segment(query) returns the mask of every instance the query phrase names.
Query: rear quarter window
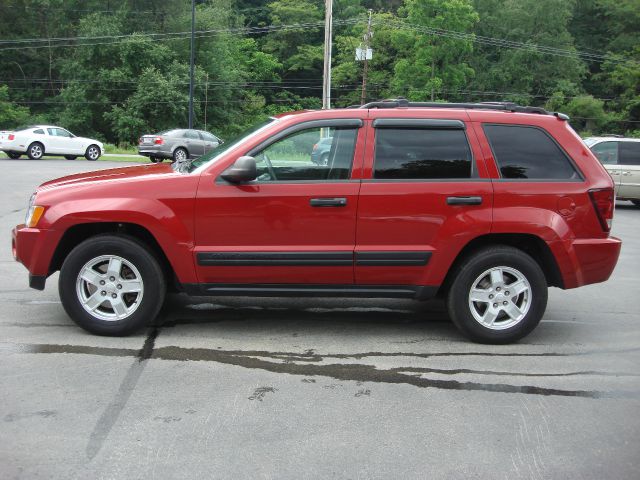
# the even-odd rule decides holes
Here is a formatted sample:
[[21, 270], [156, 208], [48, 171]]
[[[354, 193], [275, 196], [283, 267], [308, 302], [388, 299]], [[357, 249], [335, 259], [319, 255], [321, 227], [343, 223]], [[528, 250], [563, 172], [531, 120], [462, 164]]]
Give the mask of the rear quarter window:
[[485, 124], [483, 128], [503, 179], [558, 180], [579, 180], [581, 177], [567, 155], [545, 131], [537, 127], [514, 125], [493, 125]]

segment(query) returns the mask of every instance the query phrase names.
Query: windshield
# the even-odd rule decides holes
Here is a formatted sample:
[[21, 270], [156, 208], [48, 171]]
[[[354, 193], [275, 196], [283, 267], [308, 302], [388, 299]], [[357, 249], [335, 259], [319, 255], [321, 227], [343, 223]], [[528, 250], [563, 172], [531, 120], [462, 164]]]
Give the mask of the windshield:
[[196, 159], [186, 163], [180, 170], [190, 173], [193, 172], [200, 167], [213, 163], [222, 155], [258, 133], [271, 124], [277, 119], [271, 118], [260, 123], [255, 125], [237, 136], [213, 149], [208, 153]]

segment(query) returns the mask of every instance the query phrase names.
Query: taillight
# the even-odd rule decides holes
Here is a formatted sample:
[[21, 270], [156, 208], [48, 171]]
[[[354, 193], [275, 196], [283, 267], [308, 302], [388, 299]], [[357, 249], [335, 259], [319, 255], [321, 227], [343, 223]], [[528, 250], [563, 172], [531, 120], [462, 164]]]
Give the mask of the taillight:
[[139, 144], [140, 146], [143, 142], [143, 138], [141, 136], [139, 139]]
[[15, 135], [13, 134], [9, 134], [8, 136], [8, 140], [13, 140], [15, 139]]
[[593, 189], [589, 190], [589, 194], [601, 225], [604, 231], [609, 232], [611, 228], [613, 217], [615, 200], [614, 191], [612, 188], [606, 188], [602, 189]]
[[317, 143], [313, 145], [312, 152], [315, 152], [318, 146], [318, 144]]
[[163, 138], [159, 136], [154, 138], [154, 144], [159, 145], [163, 144]]

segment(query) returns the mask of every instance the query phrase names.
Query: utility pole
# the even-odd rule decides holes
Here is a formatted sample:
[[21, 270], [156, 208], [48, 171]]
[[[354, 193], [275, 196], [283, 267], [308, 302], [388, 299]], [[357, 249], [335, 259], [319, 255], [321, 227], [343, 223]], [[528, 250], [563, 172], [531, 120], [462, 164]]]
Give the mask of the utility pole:
[[325, 30], [324, 53], [323, 85], [323, 94], [322, 109], [330, 109], [331, 85], [331, 66], [332, 44], [332, 12], [333, 0], [325, 0]]
[[372, 34], [371, 30], [372, 16], [372, 9], [367, 10], [369, 14], [368, 21], [367, 32], [364, 37], [364, 58], [363, 75], [361, 95], [361, 105], [364, 105], [366, 102], [366, 89], [368, 69], [368, 56], [371, 38]]
[[207, 128], [207, 116], [208, 88], [208, 77], [209, 79], [208, 73], [206, 73], [205, 80], [205, 95], [204, 116], [204, 129], [206, 132]]
[[194, 54], [195, 20], [195, 0], [192, 0], [192, 10], [191, 33], [191, 42], [190, 65], [190, 75], [189, 98], [189, 107], [188, 126], [189, 130], [193, 128], [193, 106], [194, 84]]

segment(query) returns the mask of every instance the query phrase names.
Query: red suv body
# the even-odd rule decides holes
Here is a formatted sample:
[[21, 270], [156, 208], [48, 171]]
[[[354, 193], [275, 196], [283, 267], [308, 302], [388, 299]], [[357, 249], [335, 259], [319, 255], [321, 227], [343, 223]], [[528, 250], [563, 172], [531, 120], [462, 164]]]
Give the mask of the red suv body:
[[[476, 341], [504, 343], [523, 337], [537, 325], [546, 307], [547, 285], [567, 289], [607, 280], [615, 267], [622, 243], [609, 235], [614, 203], [612, 179], [561, 114], [507, 104], [415, 104], [399, 101], [371, 103], [363, 108], [294, 112], [271, 119], [236, 142], [231, 141], [198, 160], [177, 165], [146, 165], [79, 174], [43, 183], [32, 197], [27, 223], [13, 229], [13, 255], [29, 269], [31, 287], [43, 289], [46, 277], [61, 269], [59, 284], [63, 306], [75, 321], [93, 333], [122, 335], [131, 332], [157, 316], [168, 284], [193, 295], [307, 295], [429, 298], [437, 294], [445, 295], [451, 317], [463, 332]], [[332, 136], [329, 158], [325, 166], [311, 162], [313, 144]]]

